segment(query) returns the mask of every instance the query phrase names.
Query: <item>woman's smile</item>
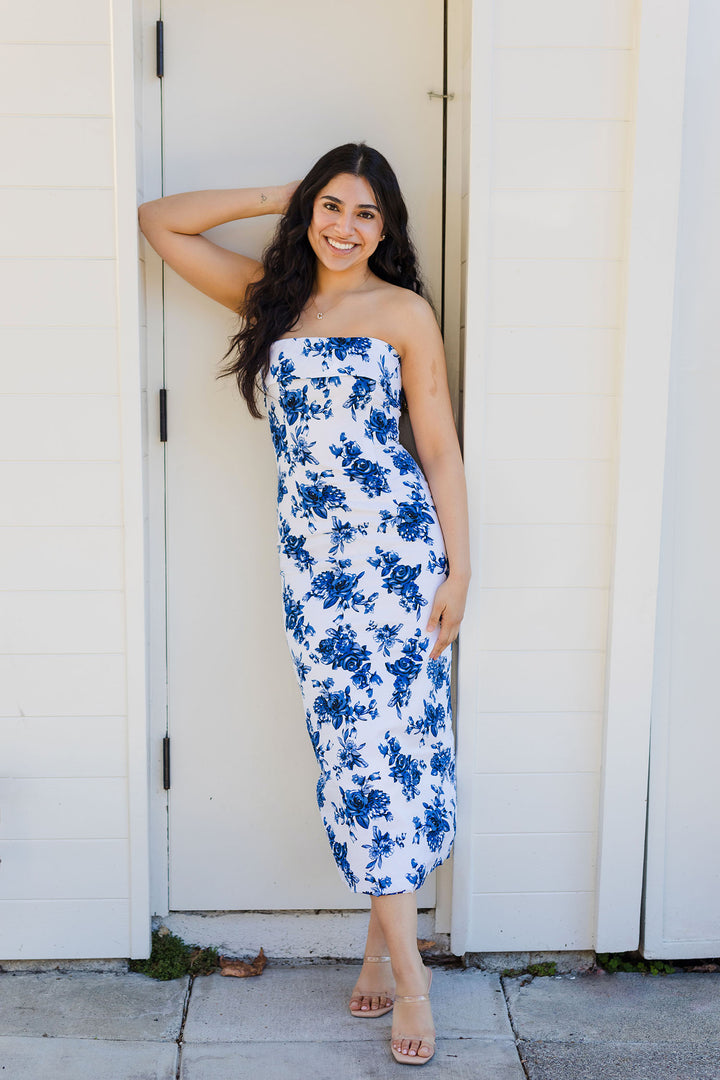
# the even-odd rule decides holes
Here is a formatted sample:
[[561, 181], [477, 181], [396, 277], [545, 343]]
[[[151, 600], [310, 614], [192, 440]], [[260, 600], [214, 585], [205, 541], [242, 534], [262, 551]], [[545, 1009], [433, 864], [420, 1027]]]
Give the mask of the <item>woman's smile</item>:
[[324, 237], [331, 249], [339, 254], [344, 254], [352, 250], [357, 246], [354, 242], [342, 241], [326, 236]]

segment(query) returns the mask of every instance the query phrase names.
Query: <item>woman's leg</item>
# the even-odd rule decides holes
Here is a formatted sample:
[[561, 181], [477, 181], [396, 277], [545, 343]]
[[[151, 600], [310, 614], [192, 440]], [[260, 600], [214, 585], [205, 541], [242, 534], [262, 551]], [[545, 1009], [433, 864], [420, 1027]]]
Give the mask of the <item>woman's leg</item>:
[[[427, 994], [429, 974], [424, 965], [417, 946], [417, 911], [416, 894], [412, 892], [373, 897], [374, 907], [380, 927], [388, 946], [398, 996]], [[395, 999], [393, 1029], [412, 1038], [392, 1041], [395, 1049], [410, 1056], [430, 1057], [433, 1049], [421, 1041], [420, 1034], [430, 1035], [434, 1030], [430, 1002], [403, 1003]], [[417, 1031], [418, 1038], [411, 1037]]]
[[[350, 1008], [354, 1010], [368, 1011], [386, 1007], [392, 1004], [392, 998], [386, 995], [393, 990], [391, 968], [389, 963], [372, 962], [364, 964], [351, 998]], [[372, 897], [367, 937], [364, 956], [389, 956], [388, 946], [375, 907], [376, 898]], [[358, 986], [362, 987], [362, 991], [358, 991]]]

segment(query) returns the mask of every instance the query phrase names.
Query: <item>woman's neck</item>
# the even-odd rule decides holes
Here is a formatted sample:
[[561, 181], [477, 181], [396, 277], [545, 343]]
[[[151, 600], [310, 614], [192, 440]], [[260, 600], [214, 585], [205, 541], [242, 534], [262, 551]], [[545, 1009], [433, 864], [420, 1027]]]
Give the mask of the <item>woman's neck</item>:
[[315, 295], [331, 299], [335, 296], [363, 290], [363, 286], [370, 282], [372, 275], [367, 263], [341, 271], [330, 270], [318, 261], [316, 265], [315, 282]]

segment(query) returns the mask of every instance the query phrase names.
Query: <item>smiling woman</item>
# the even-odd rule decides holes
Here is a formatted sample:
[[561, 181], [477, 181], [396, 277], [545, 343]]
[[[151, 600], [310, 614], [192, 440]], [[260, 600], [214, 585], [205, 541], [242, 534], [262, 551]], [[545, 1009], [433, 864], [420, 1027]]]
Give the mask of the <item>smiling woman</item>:
[[[455, 763], [450, 692], [450, 652], [463, 614], [470, 573], [464, 474], [451, 411], [441, 334], [424, 293], [396, 175], [382, 154], [364, 144], [348, 143], [325, 154], [301, 182], [276, 189], [216, 193], [198, 191], [141, 206], [141, 224], [151, 243], [191, 282], [225, 304], [234, 293], [242, 324], [225, 355], [235, 354], [220, 377], [234, 374], [251, 414], [261, 416], [257, 396], [262, 395], [277, 460], [278, 545], [287, 641], [305, 708], [305, 721], [318, 764], [317, 800], [335, 864], [350, 890], [372, 896], [365, 962], [349, 1004], [353, 1016], [374, 1017], [395, 1009], [391, 1050], [397, 1061], [423, 1065], [434, 1053], [429, 974], [418, 953], [416, 891], [452, 850], [455, 833]], [[261, 263], [222, 250], [192, 231], [271, 209], [283, 214]], [[405, 397], [422, 468], [400, 444], [398, 420]], [[321, 319], [327, 336], [312, 335]]]
[[348, 143], [325, 154], [294, 189], [275, 234], [263, 257], [263, 273], [251, 282], [237, 307], [246, 318], [225, 355], [236, 354], [223, 375], [235, 374], [251, 413], [257, 417], [258, 376], [268, 371], [270, 345], [282, 335], [308, 333], [312, 318], [334, 316], [329, 333], [369, 333], [389, 341], [403, 352], [398, 309], [404, 307], [406, 322], [415, 326], [419, 307], [438, 332], [433, 313], [425, 299], [412, 308], [408, 300], [417, 301], [426, 294], [418, 267], [416, 253], [409, 236], [407, 210], [394, 172], [383, 155], [364, 144]]

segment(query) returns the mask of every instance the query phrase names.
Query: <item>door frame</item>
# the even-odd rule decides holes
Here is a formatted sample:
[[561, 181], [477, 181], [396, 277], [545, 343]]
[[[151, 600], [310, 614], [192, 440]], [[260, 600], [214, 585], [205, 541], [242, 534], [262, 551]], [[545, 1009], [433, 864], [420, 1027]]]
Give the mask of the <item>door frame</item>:
[[[164, 264], [140, 235], [140, 262], [145, 304], [143, 321], [144, 391], [147, 413], [147, 497], [149, 726], [150, 822], [149, 837], [151, 913], [161, 916], [169, 914], [169, 797], [162, 785], [162, 741], [168, 730], [166, 589], [166, 561], [165, 446], [159, 438], [158, 389], [165, 384], [163, 288]], [[447, 85], [454, 96], [447, 102], [445, 278], [445, 346], [456, 421], [462, 416], [461, 263], [463, 244], [462, 239], [463, 139], [468, 128], [465, 96], [461, 93], [463, 73], [463, 33], [472, 0], [437, 0], [445, 5], [447, 16]], [[155, 76], [155, 23], [161, 16], [162, 0], [135, 0], [136, 124], [141, 142], [138, 146], [140, 201], [162, 196], [162, 80]], [[438, 869], [435, 914], [436, 932], [450, 932], [452, 857]]]

